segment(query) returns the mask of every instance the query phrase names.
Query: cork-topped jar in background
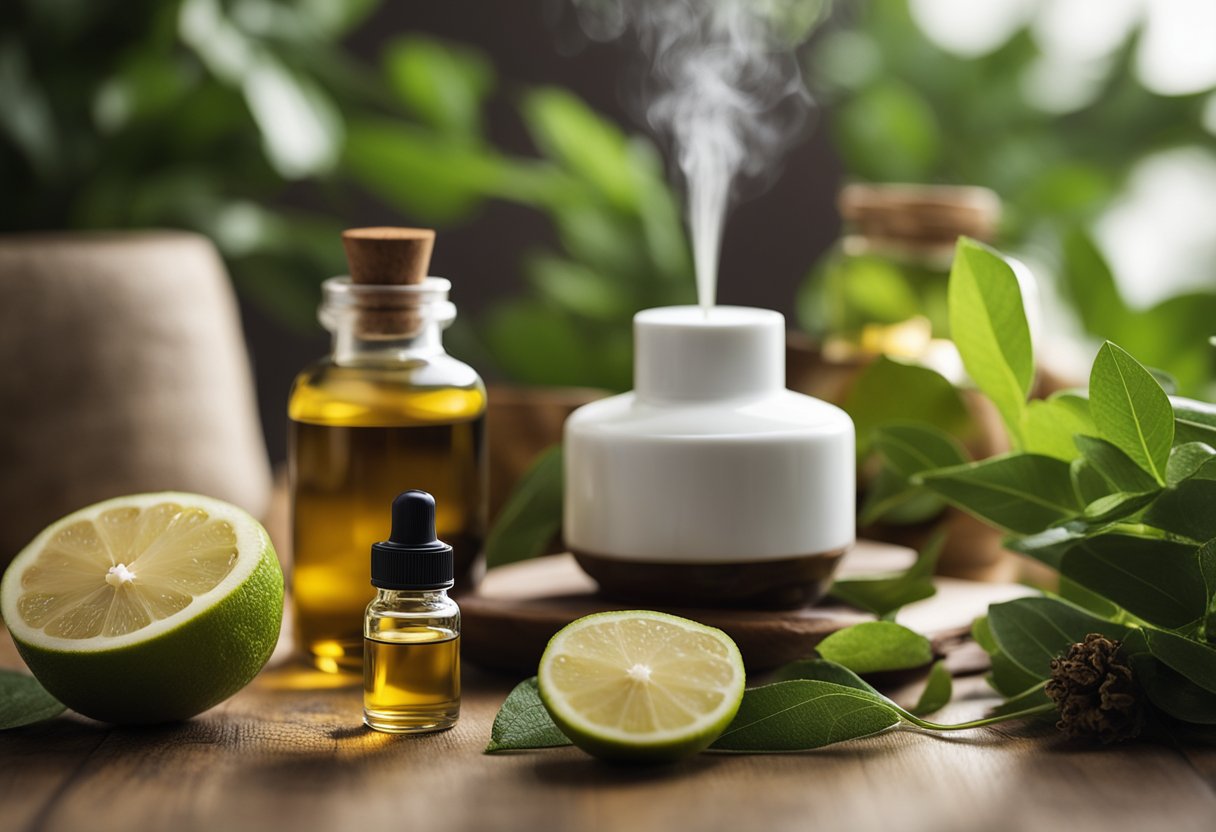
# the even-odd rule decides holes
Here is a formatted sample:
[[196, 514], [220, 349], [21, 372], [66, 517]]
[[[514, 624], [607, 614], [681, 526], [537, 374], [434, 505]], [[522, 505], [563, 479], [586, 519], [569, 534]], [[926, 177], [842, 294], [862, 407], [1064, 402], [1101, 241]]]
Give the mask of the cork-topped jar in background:
[[828, 360], [846, 360], [860, 356], [881, 354], [933, 362], [935, 351], [953, 351], [948, 339], [947, 284], [956, 242], [960, 235], [991, 243], [1002, 210], [996, 193], [981, 187], [908, 184], [852, 184], [841, 189], [838, 206], [846, 229], [836, 246], [822, 259], [799, 302], [802, 323], [819, 342]]

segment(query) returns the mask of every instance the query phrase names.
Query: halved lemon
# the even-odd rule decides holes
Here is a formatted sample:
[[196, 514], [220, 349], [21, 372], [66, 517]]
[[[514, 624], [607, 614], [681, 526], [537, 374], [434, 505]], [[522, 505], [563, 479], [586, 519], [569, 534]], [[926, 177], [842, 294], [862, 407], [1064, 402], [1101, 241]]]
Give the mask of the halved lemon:
[[538, 672], [539, 693], [552, 718], [575, 745], [596, 756], [611, 760], [660, 762], [676, 760], [705, 749], [726, 729], [739, 708], [745, 685], [745, 673], [740, 651], [724, 632], [683, 618], [649, 610], [598, 613], [574, 621], [553, 636], [541, 660]]
[[0, 584], [0, 611], [28, 667], [48, 691], [77, 712], [100, 720], [119, 723], [154, 723], [188, 718], [222, 701], [248, 683], [267, 661], [277, 641], [283, 609], [283, 576], [267, 533], [253, 517], [232, 505], [196, 494], [158, 493], [122, 497], [87, 507], [51, 525], [15, 557]]

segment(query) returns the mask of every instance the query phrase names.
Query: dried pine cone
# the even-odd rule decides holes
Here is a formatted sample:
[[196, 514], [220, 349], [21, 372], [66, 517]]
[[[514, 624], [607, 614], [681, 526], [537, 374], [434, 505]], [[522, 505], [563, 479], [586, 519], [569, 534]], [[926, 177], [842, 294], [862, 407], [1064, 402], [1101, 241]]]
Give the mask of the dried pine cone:
[[1140, 733], [1143, 722], [1143, 713], [1132, 671], [1119, 653], [1121, 643], [1098, 634], [1089, 634], [1082, 643], [1073, 644], [1063, 656], [1053, 660], [1051, 666], [1052, 675], [1044, 690], [1056, 704], [1059, 717], [1057, 728], [1071, 738], [1094, 739], [1107, 743], [1120, 742], [1134, 738]]

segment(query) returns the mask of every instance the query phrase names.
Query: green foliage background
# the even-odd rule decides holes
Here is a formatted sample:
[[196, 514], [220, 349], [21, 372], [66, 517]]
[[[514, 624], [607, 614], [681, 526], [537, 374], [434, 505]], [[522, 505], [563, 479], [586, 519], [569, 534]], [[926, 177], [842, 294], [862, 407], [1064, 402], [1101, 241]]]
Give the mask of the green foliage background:
[[[1121, 297], [1106, 260], [1088, 233], [1094, 220], [1119, 195], [1136, 164], [1153, 153], [1191, 146], [1216, 155], [1216, 143], [1202, 121], [1210, 92], [1178, 96], [1160, 96], [1146, 89], [1135, 75], [1134, 56], [1143, 31], [1136, 27], [1112, 56], [1096, 93], [1090, 101], [1064, 114], [1046, 113], [1028, 98], [1023, 81], [1042, 52], [1027, 27], [989, 54], [967, 59], [942, 50], [919, 29], [909, 10], [909, 0], [869, 0], [863, 3], [836, 3], [836, 14], [807, 57], [807, 79], [832, 115], [828, 128], [851, 176], [868, 181], [937, 182], [987, 186], [1000, 194], [1004, 208], [1000, 245], [1014, 253], [1029, 251], [1052, 270], [1061, 298], [1070, 305], [1084, 331], [1097, 340], [1113, 339], [1150, 366], [1168, 370], [1186, 394], [1208, 394], [1216, 374], [1216, 353], [1202, 345], [1216, 317], [1216, 288], [1170, 298], [1149, 310], [1132, 310]], [[1213, 276], [1210, 286], [1216, 287], [1216, 262], [1198, 265]], [[1132, 275], [1135, 280], [1152, 281], [1154, 274]]]
[[[528, 252], [521, 263], [503, 265], [525, 277], [528, 292], [493, 309], [478, 326], [453, 333], [459, 349], [474, 362], [521, 382], [625, 388], [629, 383], [629, 316], [641, 307], [688, 301], [692, 295], [689, 257], [678, 203], [653, 142], [615, 126], [561, 87], [512, 88], [477, 50], [412, 34], [391, 42], [374, 66], [353, 61], [341, 43], [379, 4], [376, 0], [10, 0], [0, 10], [0, 166], [8, 198], [0, 204], [0, 229], [178, 226], [202, 231], [218, 243], [243, 294], [292, 326], [313, 327], [320, 279], [342, 270], [341, 253], [332, 242], [356, 193], [371, 192], [416, 222], [448, 226], [469, 221], [488, 199], [524, 205], [549, 218], [558, 246]], [[1087, 229], [1120, 190], [1134, 164], [1152, 152], [1182, 145], [1212, 146], [1202, 124], [1203, 95], [1160, 97], [1142, 88], [1131, 71], [1138, 31], [1120, 48], [1093, 103], [1063, 115], [1046, 114], [1027, 101], [1019, 82], [1039, 51], [1025, 30], [990, 54], [969, 60], [946, 53], [920, 33], [904, 0], [837, 3], [805, 53], [807, 76], [850, 176], [861, 179], [981, 184], [999, 191], [1007, 208], [1002, 244], [1046, 258], [1087, 333], [1120, 342], [1142, 361], [1172, 373], [1184, 392], [1200, 393], [1213, 379], [1213, 352], [1202, 344], [1216, 315], [1216, 292], [1192, 293], [1143, 312], [1128, 309]], [[537, 152], [518, 157], [500, 151], [485, 134], [485, 107], [493, 96], [511, 101]], [[811, 3], [790, 26], [802, 33], [824, 4]], [[275, 207], [303, 193], [315, 214]]]

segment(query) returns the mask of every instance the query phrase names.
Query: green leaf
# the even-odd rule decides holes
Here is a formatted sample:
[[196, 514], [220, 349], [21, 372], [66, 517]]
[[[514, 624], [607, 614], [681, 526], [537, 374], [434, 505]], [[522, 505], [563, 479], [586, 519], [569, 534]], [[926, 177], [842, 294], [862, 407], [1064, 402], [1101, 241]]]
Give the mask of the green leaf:
[[1051, 661], [1073, 644], [1083, 642], [1088, 633], [1100, 633], [1109, 637], [1121, 638], [1127, 628], [1100, 618], [1062, 601], [1047, 598], [1031, 597], [989, 606], [988, 623], [995, 644], [1022, 670], [1039, 680], [1049, 678]]
[[1105, 479], [1113, 491], [1125, 493], [1141, 493], [1159, 488], [1159, 483], [1146, 471], [1115, 445], [1103, 439], [1083, 435], [1075, 437], [1075, 442], [1087, 463]]
[[921, 522], [939, 514], [945, 507], [941, 500], [908, 481], [922, 471], [965, 463], [968, 459], [960, 444], [950, 435], [927, 424], [915, 423], [892, 423], [876, 429], [872, 436], [872, 446], [886, 463], [869, 487], [858, 518], [862, 525], [879, 521], [903, 524]]
[[65, 706], [48, 693], [34, 677], [27, 674], [9, 670], [0, 670], [0, 730], [20, 727], [51, 719], [66, 710]]
[[1168, 396], [1176, 395], [1179, 391], [1179, 383], [1178, 379], [1168, 372], [1159, 368], [1149, 366], [1144, 367], [1154, 378]]
[[1113, 343], [1107, 342], [1100, 350], [1091, 371], [1090, 382], [1090, 399], [1093, 418], [1103, 436], [1123, 451], [1160, 483], [1164, 483], [1164, 475], [1174, 437], [1174, 413], [1167, 395], [1153, 376], [1128, 353]]
[[1144, 515], [1144, 523], [1191, 539], [1199, 543], [1216, 537], [1216, 480], [1193, 478], [1180, 482], [1175, 486], [1165, 489]]
[[560, 529], [562, 518], [563, 494], [563, 455], [561, 446], [555, 446], [541, 453], [519, 480], [487, 536], [485, 548], [487, 567], [491, 568], [541, 555]]
[[1024, 670], [1016, 664], [1001, 649], [992, 635], [987, 615], [974, 620], [972, 628], [972, 636], [989, 656], [992, 666], [987, 678], [988, 684], [1005, 697], [1015, 697], [1042, 682], [1041, 678]]
[[360, 184], [395, 207], [428, 222], [446, 224], [465, 219], [485, 200], [502, 190], [507, 174], [505, 164], [494, 153], [451, 140], [443, 135], [398, 122], [368, 120], [350, 124], [345, 153], [347, 169]]
[[1058, 570], [1064, 555], [1076, 542], [1091, 536], [1096, 533], [1092, 526], [1082, 521], [1074, 521], [1054, 527], [1033, 535], [1011, 538], [1004, 541], [1006, 548], [1027, 556]]
[[1103, 534], [1075, 543], [1064, 556], [1060, 568], [1061, 572], [1084, 587], [1112, 601], [1135, 615], [1160, 626], [1174, 628], [1192, 624], [1202, 617], [1206, 604], [1203, 580], [1195, 554], [1195, 547], [1164, 540], [1142, 538], [1116, 534]]
[[1088, 399], [1071, 394], [1058, 394], [1046, 400], [1036, 400], [1028, 403], [1026, 414], [1026, 429], [1024, 450], [1068, 461], [1078, 458], [1079, 451], [1073, 439], [1076, 435], [1096, 432], [1090, 413]]
[[329, 0], [299, 0], [295, 5], [302, 16], [306, 18], [313, 29], [322, 33], [328, 37], [335, 38], [345, 34], [362, 22], [374, 11], [378, 4], [376, 0], [346, 0], [342, 3], [334, 3]]
[[1144, 628], [1141, 632], [1150, 652], [1159, 660], [1197, 685], [1210, 693], [1216, 694], [1216, 650], [1212, 647], [1174, 633], [1148, 628]]
[[921, 487], [912, 484], [906, 479], [884, 465], [866, 488], [865, 497], [858, 514], [858, 522], [862, 526], [878, 522], [902, 525], [913, 525], [926, 522], [941, 514], [947, 506], [940, 498]]
[[1102, 618], [1113, 620], [1118, 620], [1126, 614], [1118, 605], [1101, 595], [1083, 586], [1079, 583], [1061, 574], [1059, 581], [1058, 594], [1060, 598], [1074, 605], [1082, 608]]
[[1076, 227], [1065, 237], [1063, 251], [1062, 283], [1070, 297], [1072, 309], [1076, 311], [1087, 332], [1098, 338], [1113, 337], [1115, 333], [1122, 332], [1130, 317], [1130, 311], [1122, 299], [1109, 265], [1089, 234], [1082, 229]]
[[261, 135], [263, 149], [271, 165], [284, 180], [295, 180], [330, 172], [339, 160], [344, 140], [344, 122], [340, 111], [330, 92], [312, 79], [266, 51], [259, 51], [243, 70], [240, 80], [246, 103]]
[[1074, 459], [1070, 465], [1070, 473], [1075, 491], [1083, 504], [1087, 505], [1111, 493], [1111, 487], [1107, 481], [1087, 460], [1083, 459]]
[[1170, 486], [1176, 485], [1182, 481], [1194, 477], [1206, 479], [1216, 479], [1216, 449], [1206, 443], [1200, 442], [1189, 442], [1173, 447], [1166, 469], [1166, 483]]
[[1216, 641], [1216, 540], [1211, 540], [1197, 550], [1197, 560], [1202, 577], [1207, 598], [1207, 606], [1204, 621], [1201, 628], [1201, 636], [1210, 641]]
[[842, 103], [831, 122], [836, 136], [836, 145], [852, 173], [874, 181], [928, 181], [934, 171], [934, 164], [942, 151], [942, 130], [933, 107], [915, 87], [889, 75]]
[[932, 667], [925, 687], [916, 704], [912, 707], [911, 712], [919, 716], [924, 716], [935, 712], [946, 706], [952, 697], [952, 678], [944, 660], [935, 663]]
[[1121, 492], [1104, 496], [1086, 506], [1084, 513], [1085, 519], [1092, 523], [1103, 523], [1126, 519], [1138, 513], [1155, 500], [1160, 492], [1154, 491], [1135, 494], [1130, 494]]
[[1069, 463], [1055, 458], [1034, 454], [1012, 454], [922, 475], [918, 480], [946, 500], [988, 522], [1008, 530], [1024, 534], [1040, 532], [1055, 523], [1076, 516], [1082, 509], [1073, 490]]
[[947, 433], [931, 425], [919, 423], [891, 423], [878, 428], [873, 435], [873, 446], [892, 469], [906, 479], [929, 470], [966, 464], [968, 460], [966, 453], [958, 441]]
[[570, 741], [554, 724], [539, 695], [536, 676], [518, 684], [507, 697], [496, 716], [491, 731], [491, 737], [484, 753], [493, 753], [502, 751], [558, 747], [571, 745]]
[[581, 386], [598, 377], [596, 364], [604, 355], [603, 338], [598, 345], [592, 345], [590, 332], [569, 316], [555, 314], [549, 305], [536, 301], [518, 300], [500, 303], [491, 309], [481, 328], [481, 333], [499, 366], [511, 377], [521, 384]]
[[1168, 715], [1188, 723], [1208, 725], [1216, 724], [1216, 695], [1190, 681], [1186, 677], [1149, 655], [1141, 653], [1130, 657], [1134, 676], [1138, 685], [1145, 690], [1152, 704]]
[[643, 248], [639, 247], [637, 221], [633, 215], [611, 209], [595, 199], [594, 194], [584, 189], [578, 192], [576, 197], [553, 208], [550, 213], [562, 244], [571, 257], [605, 272], [640, 294], [646, 290], [637, 284], [640, 277], [651, 274], [652, 267]]
[[878, 428], [894, 421], [930, 424], [956, 437], [963, 437], [970, 426], [970, 417], [959, 393], [950, 382], [937, 372], [921, 366], [901, 363], [882, 355], [860, 373], [845, 399], [843, 406], [855, 422], [859, 456], [869, 454], [873, 432]]
[[824, 658], [860, 674], [920, 667], [932, 661], [933, 653], [928, 639], [901, 625], [886, 620], [857, 624], [831, 634], [817, 645], [817, 652]]
[[613, 204], [625, 210], [633, 210], [639, 202], [639, 191], [626, 138], [614, 124], [593, 111], [581, 100], [565, 89], [551, 87], [532, 91], [524, 98], [523, 115], [533, 139], [545, 154], [559, 163], [571, 173], [589, 182]]
[[494, 86], [494, 71], [483, 55], [472, 49], [421, 36], [410, 36], [390, 42], [385, 54], [385, 70], [392, 87], [411, 112], [427, 124], [441, 131], [467, 137], [476, 137], [481, 131], [481, 104]]
[[969, 375], [980, 389], [996, 406], [1016, 444], [1021, 447], [1026, 437], [1026, 400], [1033, 382], [1035, 369], [1031, 341], [1018, 280], [1011, 266], [1000, 254], [974, 240], [960, 237], [949, 282], [950, 331]]
[[629, 319], [634, 311], [634, 299], [629, 291], [609, 275], [583, 264], [559, 257], [542, 255], [528, 258], [524, 267], [528, 278], [540, 295], [566, 311], [593, 320], [614, 323]]
[[843, 741], [873, 735], [899, 724], [901, 719], [898, 711], [882, 697], [853, 687], [821, 681], [795, 680], [774, 683], [746, 691], [736, 717], [712, 746], [712, 750], [745, 752], [797, 751], [815, 749]]
[[881, 618], [885, 618], [908, 604], [933, 596], [936, 591], [932, 578], [934, 568], [946, 538], [945, 532], [935, 535], [919, 552], [915, 561], [908, 569], [898, 573], [853, 579], [836, 580], [831, 587], [830, 595], [860, 609], [868, 611]]
[[789, 663], [774, 671], [773, 682], [797, 680], [808, 680], [821, 681], [851, 687], [881, 696], [878, 691], [850, 670], [836, 663], [822, 659], [805, 659]]
[[1201, 340], [1211, 332], [1212, 321], [1216, 319], [1216, 292], [1176, 294], [1149, 309], [1135, 312], [1132, 325], [1127, 326], [1113, 338], [1145, 365], [1164, 368], [1175, 378], [1182, 389], [1199, 391], [1205, 389], [1212, 379], [1213, 366], [1209, 351]]
[[1175, 397], [1171, 399], [1175, 418], [1175, 440], [1183, 443], [1194, 442], [1203, 442], [1216, 448], [1216, 405], [1193, 400]]

